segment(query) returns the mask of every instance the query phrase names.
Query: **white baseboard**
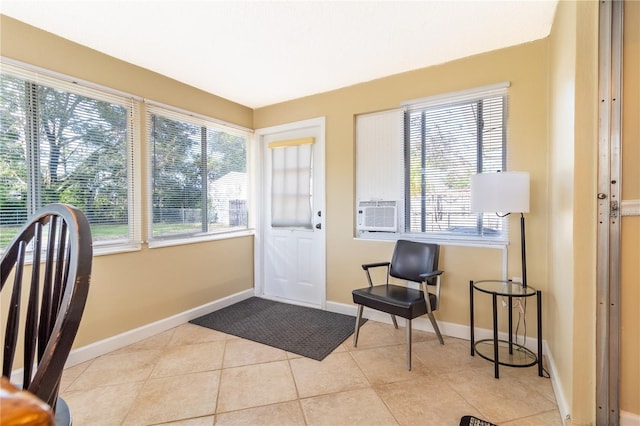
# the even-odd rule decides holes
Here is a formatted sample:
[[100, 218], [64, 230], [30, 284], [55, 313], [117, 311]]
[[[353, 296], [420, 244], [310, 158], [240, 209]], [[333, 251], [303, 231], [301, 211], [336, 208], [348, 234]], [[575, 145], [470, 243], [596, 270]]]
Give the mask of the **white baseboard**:
[[570, 406], [562, 390], [555, 374], [557, 370], [554, 358], [545, 341], [543, 343], [543, 351], [547, 359], [548, 368], [552, 386], [555, 396], [561, 418], [565, 425], [571, 417]]
[[79, 364], [147, 338], [186, 323], [191, 320], [215, 311], [253, 296], [255, 291], [249, 289], [232, 295], [206, 304], [158, 321], [94, 343], [89, 345], [72, 350], [65, 366], [67, 368]]
[[620, 416], [620, 426], [640, 426], [640, 414], [636, 414], [624, 411], [621, 411]]
[[[466, 340], [470, 340], [470, 326], [441, 321], [437, 321], [442, 335]], [[328, 311], [354, 316], [358, 314], [356, 305], [346, 304], [334, 302], [327, 302], [326, 306]], [[363, 317], [382, 323], [393, 324], [389, 314], [369, 309], [365, 309], [363, 313]], [[426, 318], [422, 317], [413, 320], [412, 325], [413, 329], [430, 332], [434, 332], [431, 322]], [[475, 327], [475, 340], [490, 339], [493, 337], [493, 330]], [[537, 354], [537, 338], [527, 337], [525, 347]], [[503, 332], [499, 332], [499, 339], [508, 340], [508, 334]], [[544, 349], [543, 343], [543, 354], [545, 354]]]
[[[240, 292], [158, 321], [71, 351], [66, 366], [70, 367], [121, 348], [175, 327], [201, 316], [254, 296], [253, 289]], [[443, 335], [466, 340], [470, 339], [469, 326], [439, 321], [440, 330]], [[325, 308], [329, 311], [353, 316], [357, 315], [356, 305], [327, 301]], [[388, 314], [369, 309], [365, 309], [363, 316], [368, 319], [388, 324], [392, 323]], [[424, 317], [413, 320], [413, 328], [420, 331], [434, 332], [430, 321]], [[491, 338], [493, 330], [476, 328], [475, 335], [477, 340]], [[528, 336], [526, 346], [535, 353], [537, 349], [537, 339]], [[508, 337], [506, 333], [500, 332], [498, 338], [506, 340]], [[544, 350], [547, 346], [543, 344], [543, 353], [548, 355], [548, 350]], [[553, 369], [553, 363], [550, 359], [549, 367]]]
[[[183, 324], [191, 320], [223, 308], [230, 305], [254, 296], [253, 290], [246, 290], [235, 294], [206, 304], [161, 320], [91, 344], [72, 350], [66, 364], [66, 368], [79, 364], [137, 342]], [[447, 336], [469, 340], [469, 327], [453, 323], [439, 322], [441, 333]], [[329, 311], [353, 316], [357, 315], [355, 305], [327, 301], [325, 308]], [[366, 309], [363, 317], [376, 321], [391, 324], [391, 320], [388, 314]], [[413, 321], [413, 328], [419, 330], [430, 332], [434, 331], [429, 320], [423, 318], [419, 318]], [[491, 330], [476, 329], [476, 337], [481, 338], [487, 338], [492, 335]], [[535, 339], [531, 339], [531, 344], [535, 343]]]

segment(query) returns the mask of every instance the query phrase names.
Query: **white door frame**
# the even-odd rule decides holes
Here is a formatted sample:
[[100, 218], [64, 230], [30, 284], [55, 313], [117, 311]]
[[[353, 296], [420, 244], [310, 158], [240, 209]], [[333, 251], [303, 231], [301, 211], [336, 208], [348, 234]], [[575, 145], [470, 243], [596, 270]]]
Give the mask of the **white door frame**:
[[[265, 232], [264, 213], [264, 200], [263, 195], [268, 189], [264, 187], [265, 183], [263, 179], [265, 171], [263, 166], [265, 157], [268, 153], [265, 149], [262, 140], [264, 136], [276, 133], [288, 132], [311, 127], [318, 127], [321, 140], [319, 145], [323, 148], [314, 150], [314, 155], [320, 155], [322, 159], [321, 164], [325, 165], [325, 117], [310, 119], [273, 126], [255, 130], [255, 149], [256, 155], [254, 159], [256, 173], [254, 182], [256, 206], [255, 213], [254, 260], [254, 295], [259, 296], [264, 296], [264, 275], [265, 271], [264, 260], [265, 241], [264, 236]], [[324, 216], [321, 222], [323, 229], [322, 248], [320, 257], [316, 260], [324, 265], [320, 268], [322, 276], [318, 278], [323, 288], [320, 309], [326, 309], [326, 220]], [[323, 189], [325, 185], [325, 166], [319, 170], [314, 170], [313, 176], [323, 182]], [[326, 216], [326, 197], [323, 193], [321, 205], [317, 208]]]

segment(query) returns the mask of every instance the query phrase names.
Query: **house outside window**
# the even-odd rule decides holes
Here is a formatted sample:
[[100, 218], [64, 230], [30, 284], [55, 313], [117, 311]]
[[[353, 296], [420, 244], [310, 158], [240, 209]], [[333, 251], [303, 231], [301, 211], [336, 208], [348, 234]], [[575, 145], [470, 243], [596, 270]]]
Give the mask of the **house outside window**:
[[205, 117], [199, 117], [160, 106], [147, 105], [147, 133], [149, 158], [150, 204], [149, 236], [150, 246], [204, 239], [217, 235], [249, 230], [248, 198], [249, 188], [249, 177], [247, 171], [249, 132], [226, 125]]
[[133, 130], [134, 102], [127, 98], [8, 64], [3, 63], [0, 80], [0, 251], [6, 248], [21, 225], [39, 208], [50, 203], [65, 203], [73, 205], [83, 211], [89, 221], [96, 250], [139, 244], [140, 236], [134, 211], [133, 170]]

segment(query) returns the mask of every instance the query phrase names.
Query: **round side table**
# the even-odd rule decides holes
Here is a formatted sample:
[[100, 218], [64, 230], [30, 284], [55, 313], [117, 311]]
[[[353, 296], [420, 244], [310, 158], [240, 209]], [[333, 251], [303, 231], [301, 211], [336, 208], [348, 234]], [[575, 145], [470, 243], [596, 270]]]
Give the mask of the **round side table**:
[[[502, 280], [482, 280], [478, 281], [470, 281], [470, 334], [471, 356], [478, 355], [494, 363], [495, 378], [499, 378], [499, 365], [515, 367], [528, 367], [538, 364], [538, 375], [543, 377], [542, 352], [541, 292], [530, 286], [524, 287], [521, 283]], [[514, 299], [528, 298], [536, 296], [537, 340], [537, 354], [524, 346], [514, 341], [513, 324], [513, 315]], [[474, 292], [480, 292], [490, 295], [492, 299], [492, 316], [493, 338], [475, 341], [474, 306]], [[508, 311], [508, 340], [498, 338], [498, 297], [507, 299]]]

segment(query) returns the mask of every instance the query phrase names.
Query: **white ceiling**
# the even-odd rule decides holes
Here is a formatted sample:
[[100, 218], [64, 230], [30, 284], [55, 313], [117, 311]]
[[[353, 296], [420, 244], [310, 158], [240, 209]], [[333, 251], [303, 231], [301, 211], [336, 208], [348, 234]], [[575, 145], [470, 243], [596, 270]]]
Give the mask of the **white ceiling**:
[[501, 0], [343, 1], [289, 1], [97, 0], [71, 1], [49, 0], [0, 0], [1, 13], [99, 51], [249, 107], [255, 108], [343, 87], [480, 53], [544, 38], [549, 34], [558, 0]]

